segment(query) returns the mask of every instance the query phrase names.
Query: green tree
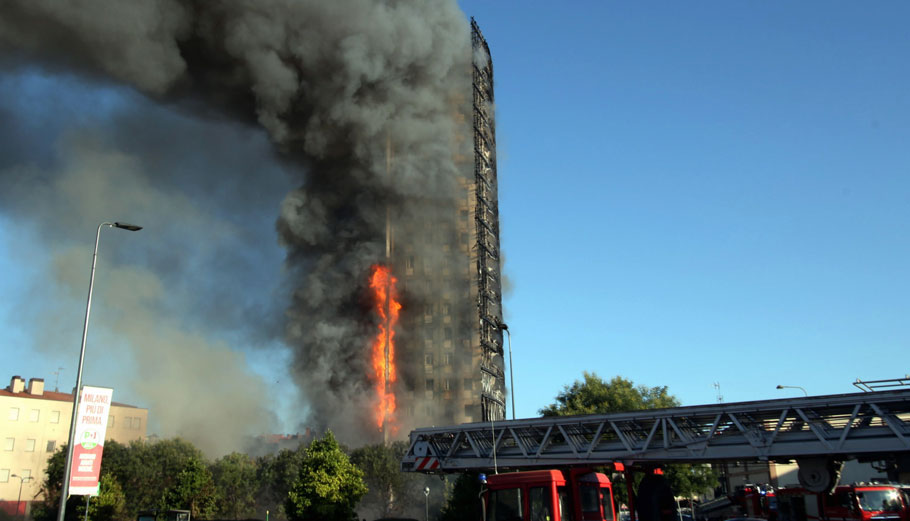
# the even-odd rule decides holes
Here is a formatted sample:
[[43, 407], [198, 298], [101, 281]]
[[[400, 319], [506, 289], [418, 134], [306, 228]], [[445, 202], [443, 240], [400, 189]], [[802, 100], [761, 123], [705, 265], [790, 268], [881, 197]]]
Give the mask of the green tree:
[[179, 438], [175, 438], [150, 442], [144, 441], [133, 441], [127, 446], [110, 442], [106, 443], [102, 466], [102, 473], [111, 472], [122, 488], [126, 499], [126, 506], [129, 518], [134, 519], [137, 513], [142, 510], [175, 508], [180, 509], [188, 509], [186, 505], [176, 504], [173, 490], [177, 485], [180, 474], [184, 471], [191, 460], [205, 461], [202, 452], [191, 443]]
[[262, 512], [269, 509], [272, 518], [278, 521], [287, 519], [285, 504], [293, 484], [300, 474], [300, 469], [306, 453], [306, 446], [302, 445], [295, 450], [283, 449], [276, 454], [261, 457], [256, 460], [256, 479], [259, 486], [256, 496], [256, 512]]
[[688, 497], [694, 497], [713, 489], [717, 487], [719, 482], [719, 473], [707, 464], [694, 465], [679, 464], [675, 465], [668, 465], [666, 475], [677, 496]]
[[468, 472], [458, 476], [446, 503], [438, 517], [438, 521], [458, 521], [482, 518], [482, 506], [480, 497], [481, 491], [481, 485], [476, 472]]
[[570, 386], [565, 386], [563, 391], [557, 395], [555, 403], [538, 411], [544, 416], [557, 416], [591, 414], [600, 414], [648, 409], [675, 407], [680, 405], [678, 399], [668, 393], [667, 387], [648, 387], [643, 385], [635, 386], [632, 381], [618, 376], [607, 382], [593, 373], [583, 372], [584, 381], [576, 381]]
[[346, 454], [340, 448], [332, 433], [328, 431], [323, 438], [314, 440], [306, 450], [304, 459], [301, 464], [299, 474], [289, 492], [286, 507], [287, 516], [292, 521], [301, 521], [315, 519], [323, 521], [349, 521], [355, 518], [355, 507], [367, 491], [361, 470], [352, 464]]
[[[99, 496], [91, 499], [89, 510], [90, 517], [94, 520], [103, 521], [128, 521], [131, 517], [127, 509], [126, 498], [116, 477], [110, 471], [110, 461], [115, 461], [119, 450], [123, 449], [122, 445], [109, 440], [105, 445], [102, 462]], [[32, 516], [35, 521], [51, 521], [56, 520], [63, 480], [64, 465], [67, 448], [66, 444], [62, 444], [48, 460], [48, 465], [40, 493], [44, 500], [33, 505]], [[67, 502], [65, 520], [76, 521], [83, 519], [85, 512], [85, 498], [81, 496], [71, 496]]]
[[222, 519], [238, 519], [251, 518], [256, 514], [255, 505], [258, 486], [256, 464], [248, 455], [234, 452], [219, 459], [212, 465], [211, 471], [218, 498], [216, 512], [218, 517]]
[[[56, 519], [58, 510], [63, 480], [65, 458], [67, 449], [67, 444], [61, 444], [57, 451], [48, 459], [48, 464], [39, 494], [44, 499], [39, 503], [34, 503], [31, 510], [32, 518], [36, 521], [52, 521]], [[67, 501], [65, 521], [74, 521], [78, 519], [75, 509], [82, 498], [78, 496], [74, 496]]]
[[[99, 486], [99, 495], [90, 499], [88, 511], [88, 518], [94, 521], [127, 521], [129, 518], [126, 512], [126, 499], [121, 487], [111, 473], [101, 475]], [[85, 516], [85, 505], [83, 502], [77, 510], [80, 519]]]
[[172, 486], [166, 491], [165, 496], [166, 503], [162, 509], [181, 509], [190, 510], [191, 518], [196, 519], [208, 519], [214, 511], [215, 501], [215, 490], [211, 472], [202, 460], [192, 456], [185, 462], [183, 467], [177, 475]]
[[[680, 405], [679, 399], [670, 394], [666, 386], [650, 387], [642, 385], [637, 386], [630, 380], [617, 376], [606, 382], [594, 373], [583, 372], [583, 381], [576, 380], [571, 386], [565, 386], [562, 392], [557, 395], [555, 402], [538, 411], [545, 416], [559, 416], [589, 414], [601, 414], [649, 409], [676, 407]], [[712, 489], [717, 485], [718, 476], [708, 465], [666, 465], [666, 477], [676, 494], [682, 496], [694, 496]], [[618, 503], [628, 503], [624, 476], [617, 476], [613, 483], [614, 497]], [[635, 481], [637, 486], [641, 476], [637, 476]]]
[[439, 480], [424, 474], [403, 472], [400, 467], [402, 459], [408, 448], [408, 442], [398, 441], [388, 445], [382, 444], [369, 445], [353, 450], [350, 456], [351, 462], [363, 471], [368, 491], [357, 508], [361, 517], [375, 518], [394, 517], [414, 517], [414, 513], [423, 515], [426, 498], [423, 491], [428, 485], [431, 489], [431, 510], [440, 508], [439, 502], [443, 495]]

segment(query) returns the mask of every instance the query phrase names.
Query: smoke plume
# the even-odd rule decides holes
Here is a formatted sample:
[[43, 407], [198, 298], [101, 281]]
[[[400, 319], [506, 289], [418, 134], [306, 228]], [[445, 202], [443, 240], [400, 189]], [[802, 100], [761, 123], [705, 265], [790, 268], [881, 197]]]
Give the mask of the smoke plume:
[[[133, 387], [152, 404], [150, 414], [194, 439], [235, 419], [251, 424], [270, 425], [261, 405], [271, 400], [234, 343], [267, 344], [280, 336], [290, 353], [290, 371], [310, 414], [300, 424], [333, 428], [349, 443], [371, 439], [371, 401], [367, 349], [374, 326], [364, 294], [369, 266], [384, 260], [386, 218], [390, 218], [397, 243], [408, 245], [430, 272], [446, 265], [446, 254], [421, 244], [429, 223], [454, 219], [459, 182], [471, 168], [465, 105], [470, 97], [470, 46], [468, 25], [454, 0], [223, 0], [154, 0], [139, 3], [110, 0], [13, 0], [0, 5], [0, 66], [21, 78], [50, 74], [67, 86], [97, 85], [117, 101], [109, 111], [59, 129], [54, 144], [41, 142], [42, 129], [3, 122], [0, 132], [11, 138], [0, 149], [3, 213], [36, 222], [47, 245], [58, 244], [52, 223], [61, 220], [91, 228], [103, 219], [132, 215], [159, 238], [137, 245], [134, 237], [118, 237], [114, 251], [116, 270], [105, 290], [122, 315], [108, 330], [114, 339], [125, 337], [134, 366], [156, 372]], [[65, 240], [52, 249], [57, 285], [79, 291], [85, 275], [64, 273], [74, 247]], [[415, 283], [406, 289], [412, 307], [431, 297], [430, 292], [458, 290]], [[285, 271], [269, 263], [276, 230], [285, 254]], [[4, 122], [23, 118], [22, 107], [1, 105]], [[405, 385], [416, 378], [417, 369], [404, 367]], [[272, 145], [264, 147], [255, 128], [265, 129]], [[66, 114], [41, 120], [55, 126]], [[420, 339], [420, 331], [408, 331], [402, 338]], [[218, 451], [230, 443], [213, 443]]]

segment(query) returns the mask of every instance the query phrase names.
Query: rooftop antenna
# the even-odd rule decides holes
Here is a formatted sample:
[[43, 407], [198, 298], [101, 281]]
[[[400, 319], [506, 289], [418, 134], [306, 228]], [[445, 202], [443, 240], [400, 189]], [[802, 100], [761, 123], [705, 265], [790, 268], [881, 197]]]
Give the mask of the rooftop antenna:
[[719, 382], [714, 382], [713, 387], [715, 388], [716, 392], [716, 397], [717, 403], [723, 403], [723, 396], [721, 393], [720, 386]]
[[59, 388], [58, 386], [59, 382], [59, 378], [60, 372], [65, 368], [61, 367], [58, 367], [58, 370], [53, 373], [55, 376], [55, 392], [59, 392]]

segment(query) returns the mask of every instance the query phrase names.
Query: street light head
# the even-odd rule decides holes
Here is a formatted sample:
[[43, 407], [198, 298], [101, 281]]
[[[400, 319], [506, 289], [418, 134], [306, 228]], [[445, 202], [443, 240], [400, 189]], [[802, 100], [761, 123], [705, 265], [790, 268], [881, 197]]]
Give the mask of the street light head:
[[499, 323], [499, 329], [505, 331], [509, 329], [506, 323], [500, 322]]
[[781, 385], [777, 385], [776, 388], [778, 389], [782, 389], [785, 388]]
[[133, 224], [119, 222], [115, 222], [112, 226], [130, 231], [137, 231], [142, 229], [142, 226], [133, 225]]

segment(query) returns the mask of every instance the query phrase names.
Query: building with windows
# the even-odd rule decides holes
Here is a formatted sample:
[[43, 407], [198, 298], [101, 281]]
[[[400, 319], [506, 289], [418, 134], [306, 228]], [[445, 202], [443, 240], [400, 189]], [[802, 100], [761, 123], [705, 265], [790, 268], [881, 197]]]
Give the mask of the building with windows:
[[[22, 505], [19, 513], [25, 512], [27, 502], [35, 499], [40, 490], [49, 458], [68, 438], [72, 410], [73, 394], [50, 391], [45, 391], [43, 378], [32, 378], [27, 383], [19, 376], [13, 376], [9, 386], [0, 390], [0, 508], [11, 514], [16, 510], [21, 486]], [[105, 439], [125, 443], [146, 438], [148, 410], [130, 405], [114, 402], [111, 407]]]
[[503, 356], [502, 295], [492, 61], [489, 47], [476, 22], [471, 20], [471, 94], [456, 92], [452, 95], [453, 116], [465, 131], [454, 148], [454, 161], [460, 171], [454, 195], [426, 201], [420, 211], [421, 221], [418, 225], [410, 224], [392, 242], [391, 255], [394, 271], [400, 281], [405, 298], [401, 329], [396, 337], [403, 347], [399, 357], [405, 360], [401, 401], [403, 415], [402, 434], [420, 426], [505, 419], [506, 413], [505, 365]]

